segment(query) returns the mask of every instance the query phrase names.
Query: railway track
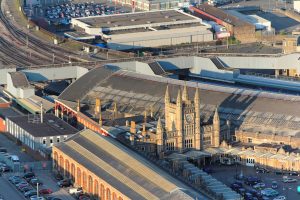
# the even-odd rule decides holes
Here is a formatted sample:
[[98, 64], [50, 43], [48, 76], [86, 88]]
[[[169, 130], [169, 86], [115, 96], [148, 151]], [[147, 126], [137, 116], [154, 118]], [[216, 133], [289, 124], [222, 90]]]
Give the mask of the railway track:
[[[44, 42], [37, 38], [21, 30], [11, 23], [6, 17], [1, 8], [0, 11], [0, 21], [6, 28], [10, 34], [8, 38], [11, 38], [17, 45], [10, 42], [6, 40], [2, 37], [0, 37], [0, 43], [1, 47], [0, 50], [2, 55], [5, 55], [5, 58], [0, 59], [4, 63], [8, 63], [13, 64], [24, 65], [28, 66], [29, 65], [53, 64], [68, 63], [71, 56], [72, 60], [76, 60], [79, 56], [79, 55], [73, 52], [69, 51], [57, 46]], [[0, 0], [0, 4], [2, 5], [2, 0]], [[83, 60], [78, 59], [79, 62]]]

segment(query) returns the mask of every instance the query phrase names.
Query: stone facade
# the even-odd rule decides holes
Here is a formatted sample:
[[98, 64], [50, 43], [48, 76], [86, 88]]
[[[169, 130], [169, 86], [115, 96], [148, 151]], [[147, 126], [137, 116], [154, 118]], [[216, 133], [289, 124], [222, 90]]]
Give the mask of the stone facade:
[[69, 157], [54, 146], [53, 149], [53, 168], [63, 175], [64, 177], [69, 178], [74, 182], [74, 186], [78, 186], [82, 187], [84, 191], [92, 195], [97, 199], [106, 200], [122, 200], [129, 199], [111, 185], [87, 169], [81, 164], [77, 161]]
[[171, 102], [169, 92], [168, 86], [166, 89], [165, 98], [165, 127], [163, 127], [160, 119], [158, 120], [156, 136], [157, 152], [158, 155], [165, 151], [177, 151], [181, 152], [188, 149], [201, 150], [210, 146], [218, 147], [220, 143], [221, 128], [220, 121], [217, 108], [214, 115], [212, 124], [201, 124], [201, 120], [200, 118], [201, 114], [200, 109], [200, 93], [198, 88], [196, 89], [195, 94], [193, 100], [189, 98], [186, 85], [184, 86], [182, 94], [180, 88], [178, 91], [176, 102]]

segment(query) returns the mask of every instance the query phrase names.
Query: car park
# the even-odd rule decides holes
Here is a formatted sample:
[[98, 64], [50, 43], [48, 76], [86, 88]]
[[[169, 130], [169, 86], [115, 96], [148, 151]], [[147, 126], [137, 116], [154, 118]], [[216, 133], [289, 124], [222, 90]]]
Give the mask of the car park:
[[92, 2], [80, 3], [75, 3], [69, 2], [71, 3], [66, 3], [59, 5], [53, 6], [49, 6], [44, 10], [45, 16], [50, 22], [55, 23], [66, 24], [66, 25], [70, 24], [70, 18], [83, 17], [102, 15], [110, 15], [112, 14], [127, 13], [131, 11], [127, 10], [123, 9], [125, 8], [113, 6], [115, 7], [108, 6], [106, 3], [96, 3]]

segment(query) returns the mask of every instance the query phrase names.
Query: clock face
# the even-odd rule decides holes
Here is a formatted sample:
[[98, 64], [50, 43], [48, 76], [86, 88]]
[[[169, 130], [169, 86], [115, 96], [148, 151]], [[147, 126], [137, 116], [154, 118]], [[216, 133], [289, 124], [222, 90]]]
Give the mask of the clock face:
[[193, 114], [185, 114], [185, 119], [187, 123], [192, 123], [193, 121]]

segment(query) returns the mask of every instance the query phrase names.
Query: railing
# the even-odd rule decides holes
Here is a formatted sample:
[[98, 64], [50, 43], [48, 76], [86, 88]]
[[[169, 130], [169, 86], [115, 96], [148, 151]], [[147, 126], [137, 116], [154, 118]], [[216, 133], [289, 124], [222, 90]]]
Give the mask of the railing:
[[300, 77], [293, 77], [278, 75], [273, 75], [258, 73], [250, 72], [246, 72], [245, 75], [249, 75], [254, 76], [266, 78], [274, 79], [287, 81], [300, 82]]

